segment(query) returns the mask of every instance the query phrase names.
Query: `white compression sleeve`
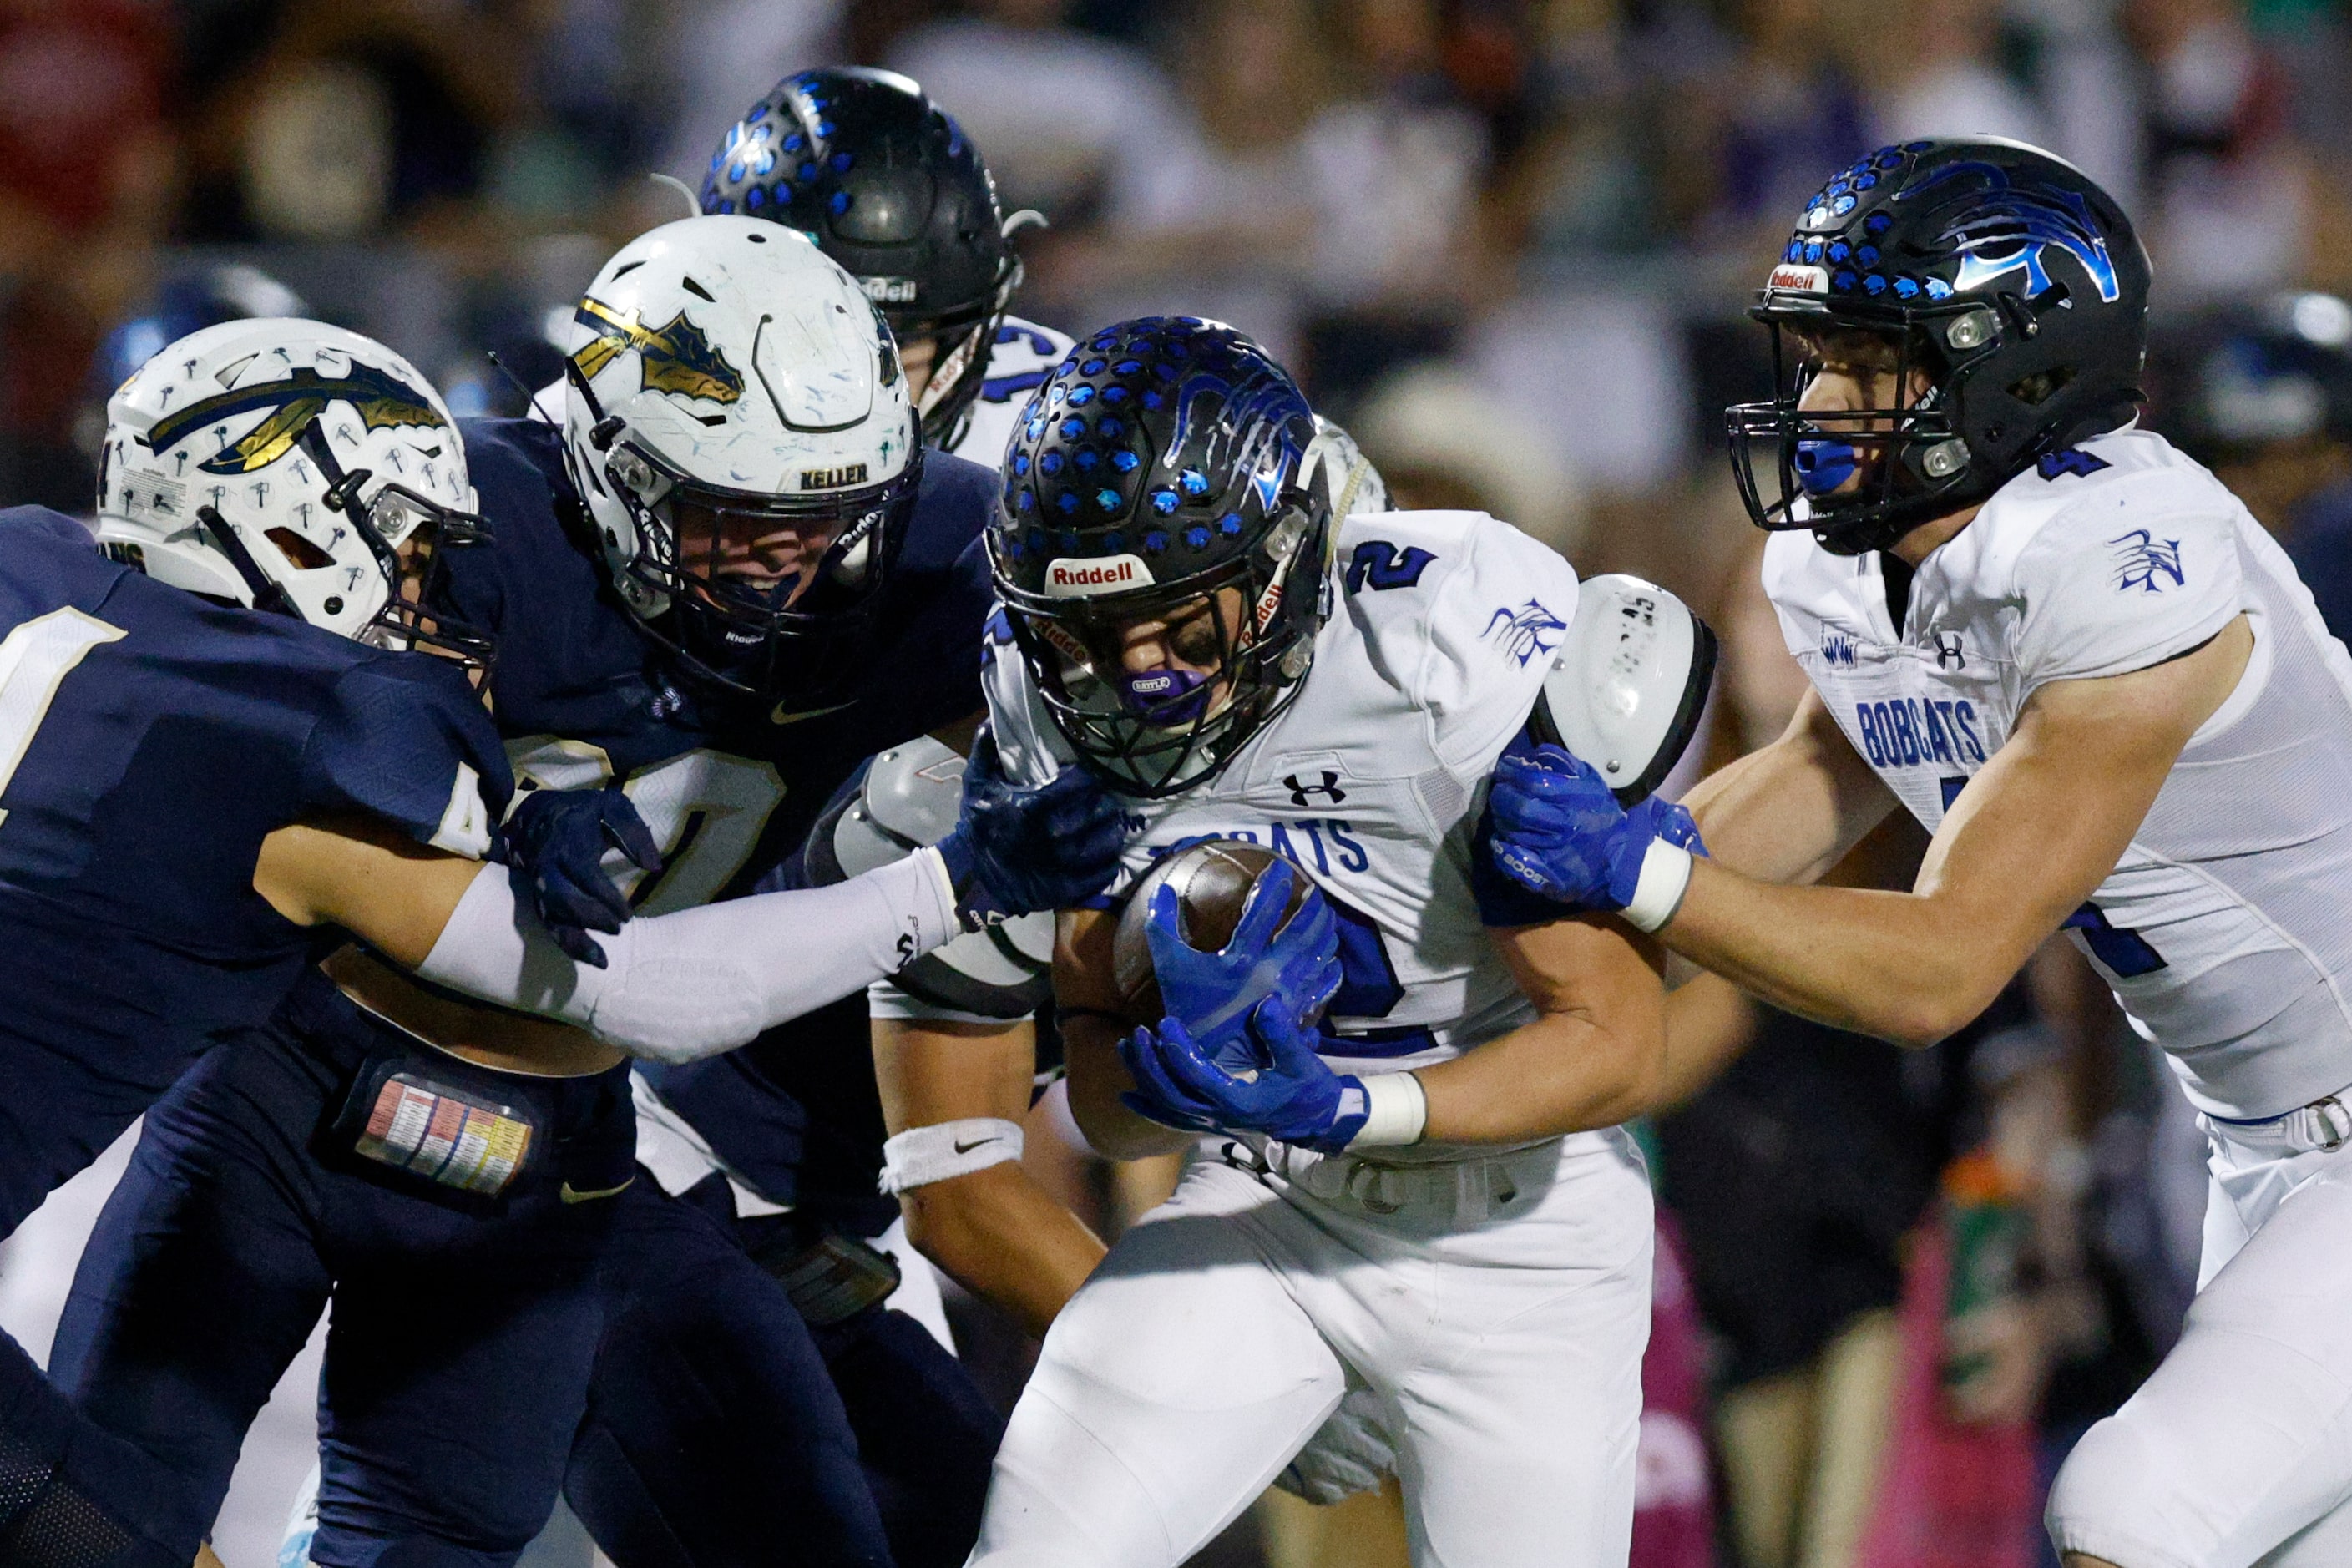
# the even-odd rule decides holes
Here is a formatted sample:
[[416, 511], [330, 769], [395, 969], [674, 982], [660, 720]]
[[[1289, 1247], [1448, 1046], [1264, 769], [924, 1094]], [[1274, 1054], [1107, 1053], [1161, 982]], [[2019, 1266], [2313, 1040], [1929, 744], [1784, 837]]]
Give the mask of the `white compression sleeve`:
[[952, 886], [937, 851], [928, 848], [840, 884], [757, 895], [628, 921], [617, 935], [598, 935], [609, 964], [603, 970], [578, 964], [559, 950], [530, 909], [518, 901], [503, 868], [488, 868], [475, 878], [417, 973], [424, 979], [476, 998], [572, 1022], [635, 1056], [672, 1064], [698, 1060], [745, 1044], [760, 1032], [864, 988], [961, 931]]

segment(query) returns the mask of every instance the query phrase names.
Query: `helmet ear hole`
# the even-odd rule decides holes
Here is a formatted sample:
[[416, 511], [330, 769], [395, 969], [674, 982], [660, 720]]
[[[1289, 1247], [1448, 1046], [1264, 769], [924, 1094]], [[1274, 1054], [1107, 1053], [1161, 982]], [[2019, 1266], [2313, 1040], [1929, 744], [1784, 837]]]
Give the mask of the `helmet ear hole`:
[[316, 544], [290, 528], [282, 525], [266, 530], [265, 535], [297, 570], [312, 571], [333, 564], [332, 557]]
[[2040, 405], [2075, 379], [2074, 367], [2062, 365], [2025, 376], [2011, 384], [2004, 389], [2010, 396], [2030, 406]]

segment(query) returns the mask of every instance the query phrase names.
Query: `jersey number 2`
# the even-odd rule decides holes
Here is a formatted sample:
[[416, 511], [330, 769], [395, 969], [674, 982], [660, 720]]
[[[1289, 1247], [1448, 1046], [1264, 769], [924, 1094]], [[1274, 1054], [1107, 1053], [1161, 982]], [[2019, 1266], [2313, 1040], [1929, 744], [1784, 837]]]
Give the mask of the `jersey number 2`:
[[[4, 795], [63, 681], [92, 648], [124, 637], [125, 630], [68, 606], [20, 624], [0, 640], [0, 795]], [[6, 812], [0, 807], [0, 824], [5, 824]]]

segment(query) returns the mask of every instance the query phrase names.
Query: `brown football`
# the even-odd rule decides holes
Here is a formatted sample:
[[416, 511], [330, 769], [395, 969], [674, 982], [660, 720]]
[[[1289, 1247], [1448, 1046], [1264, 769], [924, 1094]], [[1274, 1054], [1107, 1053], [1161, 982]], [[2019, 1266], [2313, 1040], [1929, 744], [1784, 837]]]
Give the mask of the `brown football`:
[[[1179, 901], [1181, 931], [1188, 944], [1204, 952], [1221, 950], [1231, 938], [1253, 887], [1276, 857], [1270, 849], [1237, 840], [1212, 838], [1165, 856], [1139, 879], [1126, 903], [1114, 936], [1113, 977], [1124, 1014], [1139, 1025], [1157, 1025], [1163, 1014], [1162, 1003], [1150, 956], [1146, 924], [1153, 896], [1162, 884], [1174, 888]], [[1312, 883], [1294, 867], [1293, 887], [1284, 918], [1298, 909]]]

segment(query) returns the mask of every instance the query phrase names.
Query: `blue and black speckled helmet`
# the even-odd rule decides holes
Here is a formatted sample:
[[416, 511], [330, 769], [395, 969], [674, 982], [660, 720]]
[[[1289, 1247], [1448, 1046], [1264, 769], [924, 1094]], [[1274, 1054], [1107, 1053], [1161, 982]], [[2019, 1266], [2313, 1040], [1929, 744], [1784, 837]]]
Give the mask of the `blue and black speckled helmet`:
[[[1174, 795], [1214, 777], [1295, 692], [1328, 607], [1327, 570], [1333, 524], [1330, 488], [1307, 472], [1315, 416], [1292, 377], [1251, 339], [1223, 324], [1189, 317], [1154, 317], [1118, 323], [1080, 342], [1034, 396], [1006, 452], [1001, 508], [988, 536], [995, 583], [1039, 689], [1058, 727], [1087, 765], [1118, 792], [1145, 799]], [[1149, 668], [1129, 668], [1133, 628], [1158, 624], [1180, 655]]]
[[[1919, 524], [1975, 504], [2039, 460], [2128, 419], [2141, 395], [2150, 263], [2126, 216], [2098, 185], [2061, 158], [2000, 137], [1925, 139], [1877, 149], [1837, 174], [1808, 205], [1750, 313], [1773, 330], [1777, 397], [1726, 411], [1733, 463], [1752, 520], [1766, 529], [1807, 529], [1835, 553], [1883, 549]], [[1810, 417], [1798, 410], [1823, 340], [1843, 331], [1878, 335], [1893, 351], [1898, 389], [1924, 374], [1928, 389], [1906, 405]], [[1787, 331], [1802, 339], [1798, 354], [1784, 353]], [[1759, 468], [1777, 469], [1777, 489], [1759, 479]]]
[[934, 370], [919, 405], [927, 443], [951, 449], [981, 390], [990, 343], [1022, 276], [990, 175], [976, 148], [954, 121], [906, 76], [865, 67], [804, 70], [783, 79], [722, 136], [710, 161], [699, 199], [703, 213], [761, 216], [802, 231], [860, 281], [898, 340], [938, 339]]

